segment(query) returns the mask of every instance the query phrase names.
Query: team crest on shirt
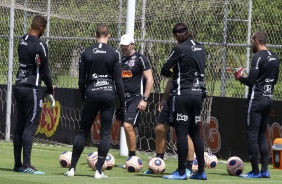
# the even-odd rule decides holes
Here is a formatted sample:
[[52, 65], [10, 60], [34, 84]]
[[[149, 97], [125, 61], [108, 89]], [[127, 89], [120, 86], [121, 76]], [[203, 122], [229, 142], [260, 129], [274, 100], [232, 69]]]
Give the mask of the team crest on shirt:
[[133, 67], [135, 64], [135, 60], [129, 60], [128, 66], [131, 67]]

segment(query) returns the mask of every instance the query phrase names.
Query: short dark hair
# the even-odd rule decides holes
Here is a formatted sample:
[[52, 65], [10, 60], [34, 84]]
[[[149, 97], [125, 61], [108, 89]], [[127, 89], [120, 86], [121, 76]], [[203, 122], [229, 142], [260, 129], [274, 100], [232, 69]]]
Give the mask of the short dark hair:
[[96, 31], [96, 35], [99, 39], [101, 36], [105, 36], [105, 37], [109, 35], [110, 33], [110, 31], [107, 25], [103, 24], [101, 24], [97, 27]]
[[267, 37], [265, 32], [259, 31], [257, 32], [255, 32], [253, 36], [254, 41], [255, 39], [258, 40], [259, 44], [265, 45], [267, 42]]
[[47, 22], [46, 18], [40, 15], [36, 15], [36, 17], [35, 15], [32, 21], [31, 28], [34, 29], [40, 29], [40, 27], [42, 27], [46, 28]]
[[189, 36], [190, 37], [193, 37], [192, 33], [188, 31], [188, 26], [184, 23], [178, 23], [176, 24], [175, 24], [172, 31], [174, 35], [178, 38], [179, 43], [181, 43], [187, 40]]

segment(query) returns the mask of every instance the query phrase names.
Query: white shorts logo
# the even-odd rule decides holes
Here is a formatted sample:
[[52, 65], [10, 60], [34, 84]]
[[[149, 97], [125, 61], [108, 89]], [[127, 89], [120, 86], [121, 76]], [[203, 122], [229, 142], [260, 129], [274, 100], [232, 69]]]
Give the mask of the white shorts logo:
[[186, 115], [184, 115], [177, 113], [177, 119], [175, 120], [180, 121], [187, 121], [188, 120], [188, 116]]

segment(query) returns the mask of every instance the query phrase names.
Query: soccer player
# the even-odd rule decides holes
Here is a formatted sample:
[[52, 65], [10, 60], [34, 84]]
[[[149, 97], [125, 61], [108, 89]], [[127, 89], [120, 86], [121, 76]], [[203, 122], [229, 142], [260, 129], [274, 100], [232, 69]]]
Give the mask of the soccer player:
[[[169, 79], [166, 86], [165, 91], [162, 98], [160, 103], [158, 109], [160, 113], [158, 117], [158, 122], [155, 128], [156, 140], [156, 151], [155, 156], [164, 159], [164, 154], [166, 146], [166, 134], [169, 130], [169, 126], [170, 126], [174, 127], [172, 123], [170, 123], [171, 119], [170, 116], [171, 98], [170, 93], [171, 95], [172, 83], [172, 79]], [[189, 148], [187, 157], [186, 174], [188, 179], [191, 176], [192, 172], [192, 168], [194, 156], [194, 148], [193, 143], [189, 135], [188, 137], [188, 148]], [[151, 170], [148, 170], [143, 173], [145, 174], [153, 174]]]
[[186, 159], [188, 152], [188, 144], [187, 135], [189, 134], [193, 142], [198, 162], [198, 171], [189, 178], [192, 179], [208, 180], [204, 168], [205, 163], [204, 158], [204, 147], [203, 142], [200, 136], [200, 116], [202, 100], [206, 95], [205, 78], [205, 49], [203, 45], [193, 40], [192, 35], [188, 30], [187, 24], [181, 23], [177, 23], [173, 28], [173, 34], [178, 43], [174, 47], [168, 57], [161, 70], [161, 74], [167, 77], [172, 77], [172, 82], [173, 84], [171, 104], [172, 122], [176, 131], [178, 158], [178, 169], [171, 174], [163, 176], [163, 178], [168, 179], [187, 180], [186, 169], [187, 159]]
[[83, 104], [81, 116], [80, 127], [78, 134], [74, 139], [71, 164], [69, 170], [65, 174], [65, 176], [73, 176], [76, 169], [76, 166], [79, 159], [84, 148], [85, 141], [90, 132], [92, 124], [100, 110], [101, 123], [100, 134], [100, 141], [98, 147], [98, 160], [96, 166], [96, 171], [94, 177], [98, 179], [106, 178], [109, 177], [102, 172], [102, 167], [109, 151], [111, 142], [110, 140], [111, 132], [111, 128], [114, 116], [116, 99], [116, 92], [121, 105], [118, 110], [122, 119], [124, 114], [125, 99], [123, 83], [121, 75], [120, 56], [119, 52], [107, 44], [110, 37], [110, 33], [109, 29], [106, 25], [102, 24], [96, 28], [95, 36], [97, 39], [97, 43], [83, 51], [81, 57], [79, 64], [79, 88]]
[[[32, 21], [31, 27], [28, 33], [20, 38], [18, 49], [19, 67], [16, 76], [16, 85], [14, 91], [17, 109], [17, 119], [13, 142], [14, 148], [14, 155], [15, 165], [12, 171], [33, 174], [44, 174], [44, 172], [36, 170], [35, 167], [31, 166], [31, 155], [33, 139], [35, 132], [37, 129], [40, 122], [42, 107], [42, 100], [45, 94], [48, 101], [51, 101], [51, 108], [55, 107], [55, 101], [53, 97], [53, 91], [52, 80], [48, 60], [48, 49], [46, 44], [40, 38], [43, 34], [47, 24], [46, 18], [37, 14]], [[41, 84], [42, 79], [47, 87], [45, 92], [42, 91]], [[21, 159], [21, 153], [23, 150], [23, 163]]]
[[129, 151], [129, 156], [136, 156], [136, 137], [134, 127], [137, 127], [141, 120], [141, 116], [140, 112], [142, 112], [146, 109], [149, 96], [151, 92], [154, 83], [153, 79], [151, 66], [149, 60], [143, 55], [135, 51], [134, 46], [134, 40], [133, 36], [129, 34], [126, 34], [121, 37], [120, 45], [123, 56], [121, 60], [122, 72], [122, 77], [124, 85], [125, 92], [124, 96], [126, 101], [126, 114], [123, 122], [122, 121], [125, 132], [127, 144]]
[[[252, 58], [251, 65], [249, 73], [247, 77], [242, 76], [244, 68], [241, 68], [235, 72], [235, 78], [245, 85], [249, 87], [249, 91], [247, 101], [247, 127], [248, 149], [249, 157], [252, 165], [252, 169], [249, 173], [240, 175], [241, 177], [248, 178], [271, 178], [268, 169], [268, 146], [266, 138], [266, 134], [268, 118], [270, 112], [272, 107], [273, 101], [274, 86], [278, 80], [279, 68], [280, 61], [277, 55], [273, 52], [269, 50], [266, 45], [267, 41], [266, 34], [263, 32], [257, 32], [252, 35], [251, 40], [251, 47], [254, 54]], [[258, 159], [259, 154], [261, 158], [261, 170], [259, 170]]]

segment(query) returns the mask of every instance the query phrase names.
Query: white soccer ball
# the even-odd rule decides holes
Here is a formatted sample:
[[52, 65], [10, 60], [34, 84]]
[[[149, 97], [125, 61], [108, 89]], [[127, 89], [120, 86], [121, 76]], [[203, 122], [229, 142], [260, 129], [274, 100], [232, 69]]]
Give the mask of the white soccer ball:
[[238, 176], [243, 173], [244, 168], [244, 164], [242, 160], [238, 157], [237, 156], [233, 156], [231, 157], [227, 160], [226, 166], [227, 170], [227, 172], [231, 175]]
[[108, 154], [106, 158], [106, 160], [107, 168], [105, 169], [110, 170], [114, 167], [115, 163], [115, 159], [113, 155], [109, 153]]
[[204, 156], [205, 160], [205, 163], [206, 167], [212, 169], [210, 168], [215, 168], [218, 162], [218, 160], [216, 156], [217, 155], [213, 155], [215, 154], [205, 152]]
[[143, 166], [143, 163], [141, 159], [137, 156], [132, 156], [128, 158], [127, 159], [125, 163], [125, 166], [128, 172], [140, 172]]
[[148, 169], [151, 171], [155, 174], [160, 174], [164, 172], [166, 168], [166, 167], [165, 163], [163, 159], [156, 157], [151, 158], [148, 162]]
[[[93, 169], [92, 170], [96, 171], [96, 164], [98, 160], [98, 153], [96, 152], [92, 152], [88, 154], [87, 158], [87, 162], [89, 167]], [[102, 170], [103, 172], [107, 167], [107, 165], [106, 160], [103, 165]]]
[[59, 157], [59, 164], [62, 166], [60, 167], [68, 168], [70, 167], [72, 155], [72, 152], [68, 151], [65, 151], [61, 153]]

